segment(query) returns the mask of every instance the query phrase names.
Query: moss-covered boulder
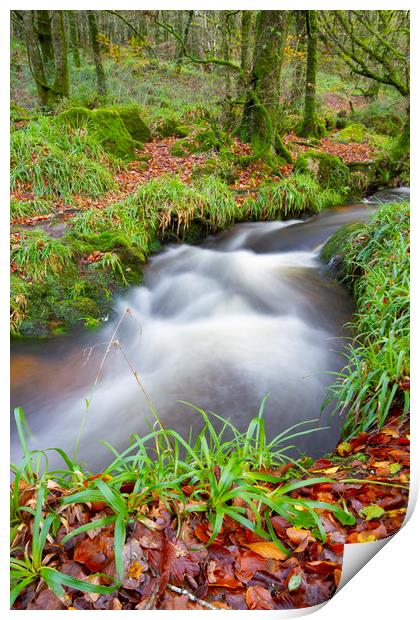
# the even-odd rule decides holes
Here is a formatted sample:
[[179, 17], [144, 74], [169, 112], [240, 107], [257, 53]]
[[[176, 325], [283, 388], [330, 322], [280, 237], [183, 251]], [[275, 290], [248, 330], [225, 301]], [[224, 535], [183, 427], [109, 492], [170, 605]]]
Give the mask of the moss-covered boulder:
[[366, 127], [360, 123], [353, 123], [336, 133], [333, 137], [335, 141], [343, 143], [352, 143], [350, 142], [361, 143], [369, 141], [369, 133]]
[[93, 118], [92, 111], [86, 108], [78, 106], [80, 107], [72, 107], [58, 115], [56, 119], [58, 123], [62, 123], [73, 129], [78, 129], [82, 127], [86, 128], [89, 124], [93, 122]]
[[172, 156], [177, 157], [185, 157], [187, 154], [184, 148], [183, 147], [181, 142], [177, 141], [170, 147], [170, 152]]
[[156, 130], [158, 134], [161, 138], [165, 138], [173, 136], [181, 138], [184, 138], [189, 135], [190, 131], [188, 127], [180, 123], [179, 119], [174, 116], [169, 116], [160, 120], [156, 126]]
[[299, 173], [309, 173], [319, 184], [323, 188], [329, 188], [338, 190], [342, 193], [346, 193], [345, 188], [348, 187], [349, 179], [349, 169], [339, 157], [327, 154], [327, 153], [310, 150], [300, 155], [295, 163], [295, 171]]
[[136, 104], [127, 104], [125, 105], [114, 106], [110, 109], [117, 111], [126, 129], [134, 140], [143, 143], [150, 141], [153, 137], [149, 128], [142, 118], [140, 106]]
[[135, 142], [126, 128], [119, 114], [116, 110], [100, 108], [92, 111], [92, 114], [95, 125], [95, 137], [108, 152], [119, 158], [129, 160], [134, 158], [135, 154]]
[[320, 257], [322, 261], [327, 263], [335, 256], [344, 254], [348, 246], [349, 240], [349, 235], [354, 232], [361, 229], [365, 224], [358, 222], [360, 223], [353, 223], [342, 226], [338, 231], [329, 238], [322, 248]]
[[93, 110], [81, 107], [73, 107], [58, 115], [56, 121], [64, 124], [72, 129], [83, 128], [87, 129], [92, 139], [101, 144], [104, 149], [116, 157], [126, 160], [132, 160], [135, 156], [135, 150], [137, 142], [128, 131], [117, 109], [100, 108]]

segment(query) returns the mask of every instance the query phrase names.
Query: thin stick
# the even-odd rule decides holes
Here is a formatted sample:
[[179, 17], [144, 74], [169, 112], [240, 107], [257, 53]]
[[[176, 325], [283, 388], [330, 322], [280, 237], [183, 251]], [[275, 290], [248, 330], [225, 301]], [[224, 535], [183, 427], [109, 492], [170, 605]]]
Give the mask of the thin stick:
[[216, 610], [220, 612], [221, 608], [217, 607], [206, 601], [198, 598], [193, 594], [186, 589], [180, 588], [171, 584], [167, 584], [166, 587], [170, 590], [179, 594], [187, 596], [191, 601], [199, 604], [203, 607], [212, 610]]

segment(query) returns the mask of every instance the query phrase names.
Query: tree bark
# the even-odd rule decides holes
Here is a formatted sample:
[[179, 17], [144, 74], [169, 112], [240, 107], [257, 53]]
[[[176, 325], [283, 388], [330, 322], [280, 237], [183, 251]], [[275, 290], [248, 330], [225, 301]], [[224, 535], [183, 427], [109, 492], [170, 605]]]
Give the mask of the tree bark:
[[101, 59], [99, 42], [98, 41], [98, 31], [97, 24], [94, 12], [89, 10], [87, 11], [89, 28], [90, 41], [92, 49], [96, 72], [97, 88], [98, 94], [101, 96], [106, 96], [107, 92], [106, 81], [105, 75]]
[[81, 64], [80, 53], [80, 46], [78, 30], [77, 17], [77, 12], [70, 10], [67, 13], [69, 25], [69, 29], [71, 48], [72, 55], [74, 64], [76, 68], [80, 68]]
[[317, 63], [317, 46], [318, 36], [317, 11], [306, 11], [307, 25], [307, 58], [306, 79], [304, 119], [299, 134], [304, 137], [315, 136], [319, 135], [319, 129], [316, 116], [316, 85]]
[[54, 67], [54, 52], [51, 27], [51, 18], [48, 10], [38, 10], [34, 11], [35, 17], [35, 29], [38, 39], [45, 70], [46, 69], [50, 69]]
[[[230, 34], [228, 20], [229, 11], [220, 11], [220, 20], [219, 24], [221, 33], [221, 56], [225, 61], [230, 62]], [[228, 66], [226, 66], [225, 71], [225, 97], [230, 99], [232, 95], [232, 83], [230, 70]]]
[[193, 20], [194, 14], [194, 10], [189, 10], [188, 13], [187, 20], [184, 31], [182, 41], [179, 45], [176, 62], [176, 68], [180, 69], [183, 59], [187, 42], [189, 31]]
[[290, 161], [290, 156], [282, 144], [277, 133], [277, 129], [280, 104], [280, 81], [284, 50], [289, 24], [289, 11], [272, 11], [264, 10], [258, 12], [256, 23], [254, 53], [247, 99], [244, 110], [240, 134], [243, 139], [253, 144], [255, 151], [265, 151], [277, 152]]
[[69, 97], [69, 76], [67, 54], [67, 46], [64, 25], [64, 11], [51, 11], [51, 29], [55, 58], [55, 77], [53, 89], [59, 97]]
[[247, 75], [249, 73], [251, 66], [251, 35], [252, 25], [253, 11], [247, 10], [243, 10], [241, 13], [241, 68], [243, 72]]
[[40, 50], [38, 46], [38, 39], [36, 35], [34, 25], [35, 11], [23, 11], [24, 33], [28, 56], [30, 70], [35, 81], [39, 100], [42, 108], [48, 108], [52, 102], [53, 97], [50, 86], [48, 85], [45, 73], [43, 61]]
[[305, 11], [294, 11], [295, 15], [295, 34], [297, 41], [295, 50], [297, 58], [296, 58], [290, 97], [290, 105], [300, 107], [302, 100], [305, 87], [304, 80], [305, 68], [305, 64], [301, 56], [303, 56], [305, 48], [305, 41], [307, 30]]

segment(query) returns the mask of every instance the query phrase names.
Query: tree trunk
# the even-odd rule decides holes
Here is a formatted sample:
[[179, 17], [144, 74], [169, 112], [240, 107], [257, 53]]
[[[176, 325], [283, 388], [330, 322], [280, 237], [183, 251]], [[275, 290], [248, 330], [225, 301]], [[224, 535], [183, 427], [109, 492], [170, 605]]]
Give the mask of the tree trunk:
[[55, 58], [55, 77], [53, 89], [59, 97], [69, 97], [69, 76], [67, 54], [67, 48], [64, 25], [63, 11], [51, 11], [51, 29]]
[[317, 11], [306, 11], [307, 25], [307, 64], [306, 75], [305, 102], [304, 119], [299, 134], [304, 137], [319, 135], [320, 131], [316, 116], [316, 84], [317, 62], [317, 46], [318, 36]]
[[69, 25], [69, 29], [71, 48], [72, 55], [74, 64], [76, 68], [80, 68], [81, 64], [80, 53], [80, 45], [78, 32], [77, 17], [77, 12], [70, 10], [67, 13]]
[[177, 55], [176, 64], [176, 68], [180, 69], [182, 64], [184, 53], [188, 37], [189, 31], [193, 20], [194, 14], [194, 10], [189, 10], [187, 20], [185, 27], [183, 35], [183, 42], [179, 44], [179, 47]]
[[35, 11], [23, 11], [24, 32], [27, 49], [30, 70], [36, 84], [39, 101], [42, 108], [48, 108], [51, 104], [54, 98], [50, 87], [47, 82], [43, 61], [38, 45], [38, 39], [35, 32], [34, 23]]
[[95, 66], [97, 83], [97, 91], [100, 96], [106, 96], [107, 91], [105, 75], [100, 54], [100, 48], [98, 40], [98, 30], [94, 11], [87, 11], [89, 28], [90, 41], [92, 49]]
[[280, 80], [283, 57], [289, 22], [289, 11], [274, 11], [264, 10], [258, 12], [256, 24], [254, 52], [247, 99], [244, 110], [240, 133], [242, 139], [252, 143], [255, 151], [262, 152], [277, 152], [290, 161], [290, 155], [283, 146], [277, 134], [277, 130], [280, 101]]
[[295, 63], [295, 67], [294, 71], [290, 97], [290, 105], [300, 107], [304, 91], [304, 81], [305, 65], [301, 57], [303, 56], [305, 47], [305, 38], [307, 30], [305, 11], [295, 11], [295, 34], [297, 41], [295, 50], [297, 57]]
[[247, 74], [249, 73], [251, 66], [251, 35], [252, 25], [253, 11], [247, 10], [243, 10], [241, 13], [241, 68], [244, 73]]
[[[223, 60], [230, 61], [230, 34], [228, 21], [228, 17], [229, 11], [221, 11], [220, 14], [221, 47], [221, 56]], [[225, 97], [230, 99], [232, 95], [232, 84], [231, 75], [229, 67], [225, 67]]]
[[34, 11], [35, 17], [35, 29], [38, 39], [45, 70], [46, 70], [48, 74], [48, 69], [52, 70], [54, 66], [54, 52], [51, 28], [51, 18], [48, 10], [38, 10]]

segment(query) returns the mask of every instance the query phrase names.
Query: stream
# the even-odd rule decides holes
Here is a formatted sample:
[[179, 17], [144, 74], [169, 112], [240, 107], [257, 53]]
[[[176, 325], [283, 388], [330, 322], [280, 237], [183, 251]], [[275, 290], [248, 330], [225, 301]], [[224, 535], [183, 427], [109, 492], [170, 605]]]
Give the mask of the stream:
[[[333, 449], [339, 437], [341, 420], [325, 410], [321, 418], [319, 413], [328, 385], [334, 381], [333, 373], [343, 368], [346, 331], [345, 325], [351, 318], [354, 304], [347, 290], [335, 282], [319, 259], [319, 251], [325, 241], [343, 224], [368, 220], [375, 207], [373, 199], [370, 204], [359, 204], [329, 209], [305, 221], [296, 220], [239, 224], [197, 245], [172, 245], [150, 258], [144, 273], [144, 285], [132, 289], [115, 301], [115, 315], [96, 331], [83, 330], [44, 340], [13, 340], [11, 355], [11, 407], [23, 406], [32, 436], [29, 446], [38, 448], [61, 447], [71, 454], [86, 410], [86, 397], [90, 400], [78, 455], [94, 472], [111, 461], [111, 453], [99, 440], [106, 440], [118, 450], [126, 448], [131, 433], [145, 434], [154, 420], [144, 390], [158, 412], [162, 425], [175, 429], [187, 438], [191, 427], [195, 432], [202, 427], [202, 417], [189, 403], [229, 418], [242, 432], [257, 413], [263, 397], [268, 394], [264, 415], [268, 434], [271, 438], [297, 422], [315, 420], [312, 427], [329, 426], [329, 430], [321, 430], [296, 438], [292, 443], [312, 456], [317, 457]], [[21, 453], [15, 426], [12, 421], [12, 462], [19, 460]], [[119, 322], [116, 337], [120, 346], [112, 346], [101, 368], [106, 349]], [[51, 451], [50, 467], [60, 464]], [[137, 372], [142, 388], [132, 372]]]

